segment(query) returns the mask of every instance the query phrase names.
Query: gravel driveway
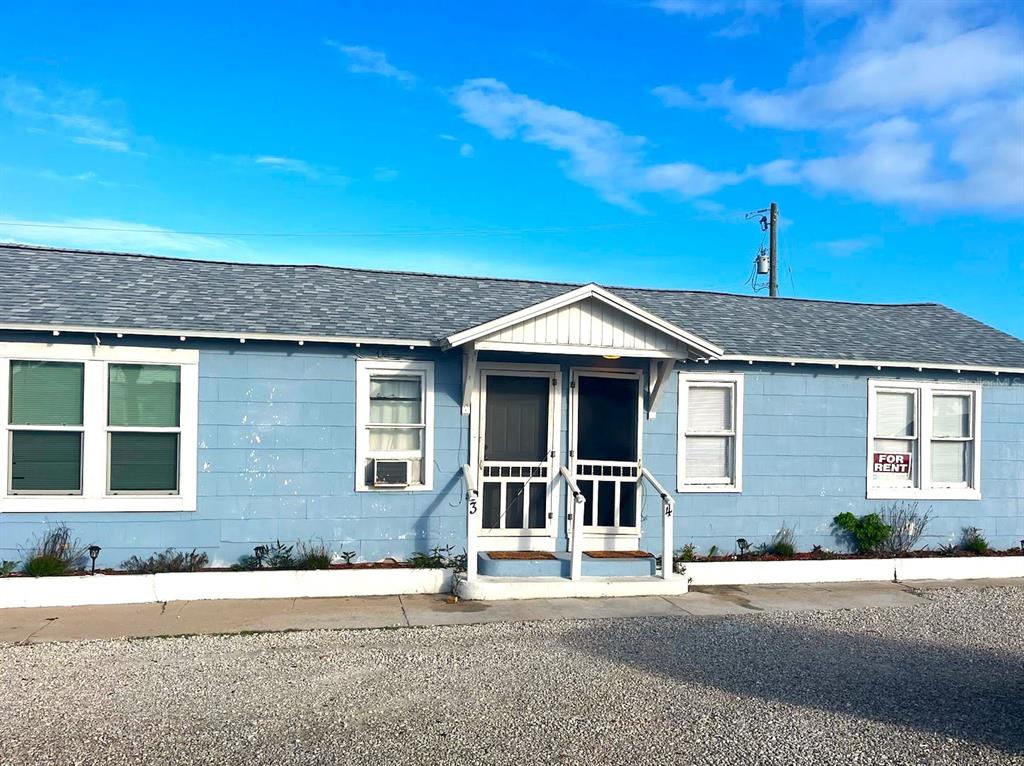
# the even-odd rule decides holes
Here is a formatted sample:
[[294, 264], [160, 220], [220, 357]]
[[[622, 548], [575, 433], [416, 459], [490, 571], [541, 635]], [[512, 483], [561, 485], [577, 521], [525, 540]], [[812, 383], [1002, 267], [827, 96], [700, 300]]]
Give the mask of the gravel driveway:
[[923, 607], [770, 614], [722, 618], [669, 617], [622, 620], [139, 640], [7, 647], [0, 650], [0, 764], [271, 764], [370, 763], [390, 764], [551, 763], [1024, 763], [1024, 588], [930, 590]]

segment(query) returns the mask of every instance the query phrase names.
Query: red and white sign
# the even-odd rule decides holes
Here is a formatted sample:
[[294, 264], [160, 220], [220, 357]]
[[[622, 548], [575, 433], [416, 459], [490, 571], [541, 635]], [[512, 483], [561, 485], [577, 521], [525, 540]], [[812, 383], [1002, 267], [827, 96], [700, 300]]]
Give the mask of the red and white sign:
[[909, 474], [911, 467], [911, 453], [895, 452], [875, 452], [873, 455], [873, 473], [886, 473]]

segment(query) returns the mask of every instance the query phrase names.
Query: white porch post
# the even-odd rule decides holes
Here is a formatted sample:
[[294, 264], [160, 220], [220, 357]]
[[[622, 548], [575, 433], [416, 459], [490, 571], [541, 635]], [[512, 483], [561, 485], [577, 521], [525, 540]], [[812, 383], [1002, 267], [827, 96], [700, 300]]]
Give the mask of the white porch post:
[[585, 499], [577, 493], [573, 493], [573, 514], [572, 543], [570, 576], [572, 580], [577, 581], [581, 579], [582, 575], [583, 522]]
[[462, 468], [467, 487], [466, 496], [467, 504], [466, 553], [467, 557], [466, 568], [466, 581], [472, 581], [476, 579], [478, 574], [478, 541], [475, 517], [479, 509], [478, 504], [479, 496], [476, 484], [476, 476], [468, 464], [464, 464]]
[[674, 502], [672, 498], [667, 496], [663, 496], [663, 543], [662, 566], [662, 575], [665, 580], [673, 579], [674, 573], [673, 550], [674, 543], [673, 540], [673, 522]]
[[578, 581], [582, 578], [583, 529], [584, 511], [586, 500], [575, 481], [569, 469], [565, 465], [559, 467], [559, 472], [565, 481], [567, 488], [567, 507], [572, 507], [572, 513], [570, 533], [570, 551], [571, 555], [570, 564], [570, 580]]

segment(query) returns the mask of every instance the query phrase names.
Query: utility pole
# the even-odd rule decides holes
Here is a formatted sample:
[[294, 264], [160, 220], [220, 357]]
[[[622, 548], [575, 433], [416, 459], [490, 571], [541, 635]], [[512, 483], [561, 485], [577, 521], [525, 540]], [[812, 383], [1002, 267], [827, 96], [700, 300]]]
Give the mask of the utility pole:
[[769, 296], [774, 298], [778, 296], [778, 262], [777, 241], [778, 207], [775, 202], [771, 202], [769, 210]]

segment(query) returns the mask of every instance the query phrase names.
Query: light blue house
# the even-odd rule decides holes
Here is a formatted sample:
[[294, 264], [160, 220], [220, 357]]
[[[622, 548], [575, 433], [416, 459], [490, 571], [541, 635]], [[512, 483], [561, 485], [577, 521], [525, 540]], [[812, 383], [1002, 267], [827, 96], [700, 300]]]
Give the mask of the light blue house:
[[[0, 250], [0, 557], [11, 559], [48, 525], [65, 522], [83, 542], [102, 545], [100, 567], [169, 547], [205, 550], [215, 563], [230, 563], [259, 544], [313, 539], [369, 562], [449, 545], [469, 551], [471, 574], [497, 571], [486, 552], [512, 550], [553, 551], [662, 550], [687, 543], [733, 551], [737, 537], [757, 544], [788, 526], [802, 549], [838, 546], [830, 522], [841, 511], [865, 514], [899, 498], [934, 508], [924, 543], [950, 542], [966, 526], [979, 526], [994, 545], [1006, 548], [1024, 538], [1024, 342], [937, 304], [875, 305], [300, 266], [223, 263], [9, 245]], [[599, 573], [602, 559], [586, 556], [582, 567]]]

